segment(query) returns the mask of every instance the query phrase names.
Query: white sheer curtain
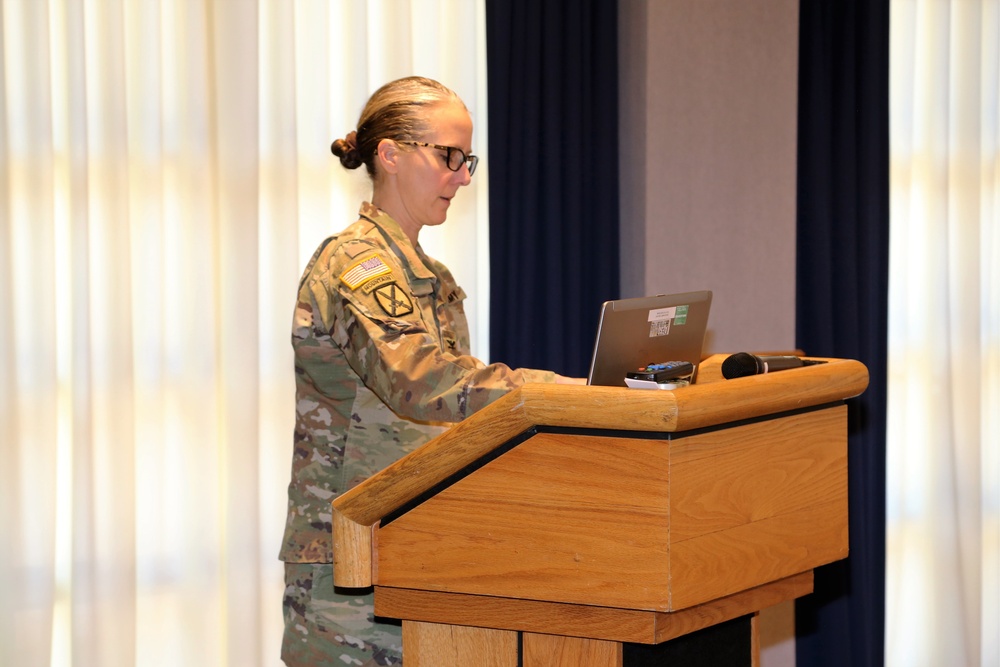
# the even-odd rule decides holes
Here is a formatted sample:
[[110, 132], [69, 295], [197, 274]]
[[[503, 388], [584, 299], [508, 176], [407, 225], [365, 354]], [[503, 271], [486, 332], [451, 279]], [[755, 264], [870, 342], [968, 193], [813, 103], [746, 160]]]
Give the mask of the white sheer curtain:
[[891, 7], [891, 237], [890, 280], [887, 578], [887, 664], [909, 667], [947, 665], [1000, 666], [1000, 412], [1000, 50], [1000, 11], [997, 0], [893, 0]]
[[[320, 239], [350, 222], [370, 189], [362, 172], [344, 172], [329, 153], [329, 142], [351, 130], [365, 98], [381, 83], [413, 72], [440, 79], [461, 94], [476, 119], [476, 152], [486, 154], [483, 0], [169, 0], [1, 0], [0, 22], [0, 439], [0, 665], [199, 666], [279, 664], [281, 568], [276, 558], [282, 528], [291, 448], [293, 378], [288, 336], [295, 286], [304, 263]], [[449, 264], [477, 305], [470, 318], [478, 351], [486, 349], [486, 167], [453, 207], [449, 224], [423, 239], [428, 250]]]

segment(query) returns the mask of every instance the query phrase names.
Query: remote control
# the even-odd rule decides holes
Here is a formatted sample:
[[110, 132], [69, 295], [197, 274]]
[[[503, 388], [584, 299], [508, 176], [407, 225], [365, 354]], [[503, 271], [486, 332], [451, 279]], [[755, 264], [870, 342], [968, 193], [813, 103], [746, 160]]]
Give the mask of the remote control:
[[682, 361], [670, 361], [660, 363], [650, 364], [635, 371], [631, 371], [627, 373], [627, 378], [654, 382], [659, 383], [679, 378], [686, 378], [693, 374], [694, 368], [690, 362]]

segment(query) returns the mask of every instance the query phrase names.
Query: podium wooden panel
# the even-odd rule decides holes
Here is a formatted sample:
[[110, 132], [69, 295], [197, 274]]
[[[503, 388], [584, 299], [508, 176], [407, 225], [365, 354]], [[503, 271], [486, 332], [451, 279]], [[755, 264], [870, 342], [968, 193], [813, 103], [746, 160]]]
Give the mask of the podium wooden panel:
[[527, 385], [489, 406], [333, 501], [336, 585], [375, 588], [376, 614], [404, 620], [404, 653], [407, 665], [622, 665], [622, 642], [658, 644], [811, 592], [813, 568], [845, 557], [848, 551], [846, 399], [862, 393], [868, 384], [867, 368], [849, 359], [730, 381], [720, 378], [721, 354], [702, 362], [697, 384], [671, 391], [555, 385]]

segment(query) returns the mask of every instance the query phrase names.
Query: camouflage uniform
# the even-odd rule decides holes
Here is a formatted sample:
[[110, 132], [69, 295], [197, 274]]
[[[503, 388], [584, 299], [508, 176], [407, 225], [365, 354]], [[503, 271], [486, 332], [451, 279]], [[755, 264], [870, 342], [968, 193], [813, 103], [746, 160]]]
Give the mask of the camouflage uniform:
[[371, 597], [341, 596], [332, 592], [331, 500], [467, 416], [526, 382], [554, 382], [553, 372], [484, 364], [470, 355], [469, 334], [463, 306], [465, 295], [446, 267], [415, 248], [394, 220], [371, 204], [364, 203], [358, 221], [339, 234], [325, 240], [310, 261], [301, 280], [292, 331], [296, 379], [296, 426], [287, 523], [280, 558], [286, 562], [285, 633], [282, 658], [293, 665], [327, 664], [399, 664], [399, 626], [372, 624]]

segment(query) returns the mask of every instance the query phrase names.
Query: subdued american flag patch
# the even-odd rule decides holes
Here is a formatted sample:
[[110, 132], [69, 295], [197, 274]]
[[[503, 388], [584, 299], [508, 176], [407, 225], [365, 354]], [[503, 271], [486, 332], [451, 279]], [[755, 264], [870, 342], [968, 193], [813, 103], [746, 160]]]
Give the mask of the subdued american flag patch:
[[352, 290], [362, 285], [373, 278], [390, 273], [392, 269], [384, 263], [379, 256], [373, 256], [358, 262], [349, 267], [340, 275], [339, 279]]

